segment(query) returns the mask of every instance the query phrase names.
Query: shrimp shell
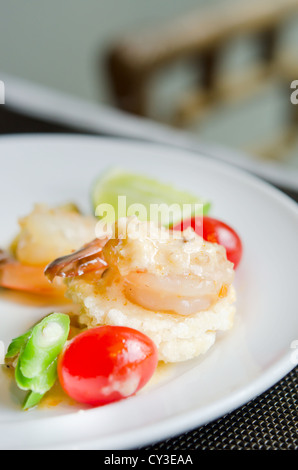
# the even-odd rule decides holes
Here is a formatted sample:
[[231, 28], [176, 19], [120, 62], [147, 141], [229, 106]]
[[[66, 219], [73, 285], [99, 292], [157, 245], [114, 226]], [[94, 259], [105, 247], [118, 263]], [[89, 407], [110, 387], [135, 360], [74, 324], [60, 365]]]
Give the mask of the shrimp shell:
[[58, 258], [49, 264], [46, 268], [44, 272], [47, 278], [52, 282], [56, 276], [66, 278], [79, 276], [96, 270], [98, 273], [102, 273], [107, 269], [108, 265], [102, 255], [102, 251], [108, 240], [108, 238], [103, 239], [95, 239], [91, 242], [85, 245], [80, 249], [69, 255]]

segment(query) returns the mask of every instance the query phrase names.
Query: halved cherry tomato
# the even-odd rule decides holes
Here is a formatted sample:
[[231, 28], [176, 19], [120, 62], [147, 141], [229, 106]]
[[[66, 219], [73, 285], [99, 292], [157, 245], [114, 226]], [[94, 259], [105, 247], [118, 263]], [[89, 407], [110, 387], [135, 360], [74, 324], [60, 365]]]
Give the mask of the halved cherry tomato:
[[72, 339], [61, 353], [58, 364], [58, 376], [63, 389], [70, 397], [81, 403], [96, 406], [100, 406], [126, 398], [133, 395], [147, 383], [155, 371], [158, 361], [157, 348], [151, 339], [142, 333], [131, 328], [119, 326], [100, 326], [83, 332]]
[[241, 240], [237, 233], [230, 226], [223, 222], [210, 217], [198, 217], [183, 221], [172, 228], [175, 230], [184, 230], [190, 226], [201, 236], [208, 242], [217, 243], [225, 247], [228, 260], [234, 264], [234, 268], [236, 269], [242, 257], [243, 248]]

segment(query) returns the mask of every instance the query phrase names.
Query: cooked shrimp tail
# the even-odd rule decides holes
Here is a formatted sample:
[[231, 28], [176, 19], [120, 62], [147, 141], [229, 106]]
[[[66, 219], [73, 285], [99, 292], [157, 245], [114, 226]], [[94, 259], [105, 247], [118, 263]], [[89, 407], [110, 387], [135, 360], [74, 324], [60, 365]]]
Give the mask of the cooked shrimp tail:
[[104, 272], [108, 266], [107, 262], [103, 259], [102, 251], [108, 240], [108, 237], [103, 239], [95, 239], [72, 254], [58, 258], [49, 264], [44, 271], [46, 277], [52, 282], [55, 277], [63, 277], [63, 278], [80, 276], [87, 273], [96, 271], [99, 272]]
[[63, 295], [64, 289], [55, 285], [51, 285], [44, 274], [44, 267], [25, 265], [12, 258], [9, 254], [2, 250], [0, 250], [0, 287], [20, 291], [43, 295]]
[[10, 258], [9, 254], [3, 250], [1, 248], [0, 251], [0, 266], [6, 263]]

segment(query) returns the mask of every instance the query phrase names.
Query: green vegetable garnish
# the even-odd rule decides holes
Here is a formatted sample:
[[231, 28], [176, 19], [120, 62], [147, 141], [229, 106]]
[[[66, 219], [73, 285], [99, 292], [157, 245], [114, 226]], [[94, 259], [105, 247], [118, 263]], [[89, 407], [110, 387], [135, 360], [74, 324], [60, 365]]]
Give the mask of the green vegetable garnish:
[[15, 370], [15, 377], [18, 387], [22, 390], [30, 391], [25, 400], [22, 407], [25, 410], [37, 405], [46, 392], [52, 388], [56, 381], [57, 377], [57, 357], [50, 365], [47, 369], [37, 376], [29, 379], [23, 376], [20, 370], [19, 365], [19, 361]]
[[22, 335], [14, 339], [13, 339], [8, 348], [6, 355], [6, 359], [10, 359], [18, 355], [23, 347], [24, 347], [30, 337], [32, 333], [32, 329], [29, 330], [29, 331]]
[[33, 328], [32, 333], [27, 342], [25, 347], [22, 352], [19, 359], [20, 365], [20, 369], [23, 375], [28, 378], [32, 378], [41, 373], [51, 364], [61, 351], [67, 339], [69, 332], [69, 327], [70, 321], [68, 316], [64, 314], [54, 313], [44, 319]]
[[[199, 198], [189, 192], [178, 189], [170, 184], [166, 184], [149, 177], [120, 170], [114, 169], [100, 177], [95, 183], [92, 192], [92, 200], [93, 208], [98, 217], [103, 217], [102, 213], [105, 205], [109, 205], [114, 209], [116, 221], [120, 217], [126, 217], [128, 215], [128, 208], [135, 204], [144, 206], [145, 210], [138, 213], [138, 218], [143, 221], [150, 220], [154, 221], [168, 227], [181, 221], [182, 209], [185, 204], [190, 205], [191, 209], [188, 213], [189, 217], [200, 215], [206, 215], [209, 211], [210, 207], [210, 203]], [[164, 204], [170, 206], [177, 205], [177, 210], [172, 211], [170, 219], [164, 214], [160, 213], [158, 219], [150, 211], [153, 204], [157, 205]], [[119, 205], [119, 196], [125, 196], [126, 200], [126, 213]], [[105, 215], [107, 222], [113, 222], [112, 217]], [[203, 204], [203, 210], [197, 207], [197, 206]]]
[[22, 406], [23, 410], [27, 410], [36, 406], [37, 406], [40, 401], [44, 395], [45, 394], [41, 394], [30, 391], [27, 396]]
[[57, 378], [57, 357], [42, 373], [37, 375], [36, 377], [30, 378], [25, 377], [22, 373], [20, 369], [19, 362], [21, 361], [18, 361], [15, 371], [15, 376], [16, 382], [18, 386], [21, 390], [26, 390], [26, 391], [30, 390], [36, 393], [43, 394], [50, 390], [54, 384]]
[[69, 335], [70, 323], [69, 315], [58, 313], [53, 313], [46, 317], [27, 332], [12, 341], [9, 347], [6, 355], [6, 359], [10, 359], [18, 356], [15, 372], [15, 379], [18, 386], [21, 390], [29, 391], [23, 405], [23, 409], [27, 409], [36, 406], [45, 393], [52, 388], [57, 378], [57, 359]]

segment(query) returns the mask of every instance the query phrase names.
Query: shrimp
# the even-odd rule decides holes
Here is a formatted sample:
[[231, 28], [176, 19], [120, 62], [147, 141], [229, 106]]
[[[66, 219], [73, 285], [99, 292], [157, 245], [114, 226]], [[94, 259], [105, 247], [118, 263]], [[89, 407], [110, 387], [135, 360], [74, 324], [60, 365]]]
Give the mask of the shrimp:
[[126, 297], [133, 302], [151, 311], [160, 311], [173, 312], [182, 315], [188, 315], [203, 310], [207, 310], [218, 299], [218, 292], [209, 281], [199, 281], [194, 278], [178, 276], [169, 276], [155, 275], [148, 272], [143, 273], [131, 272], [125, 280], [124, 284]]
[[7, 253], [0, 249], [0, 287], [36, 294], [50, 296], [63, 296], [65, 291], [65, 286], [59, 285], [59, 283], [51, 284], [45, 276], [43, 267], [35, 266], [23, 265], [11, 257]]
[[36, 205], [31, 213], [19, 221], [20, 231], [13, 241], [10, 248], [11, 256], [0, 249], [0, 287], [32, 293], [47, 295], [59, 295], [64, 294], [66, 286], [61, 282], [50, 283], [44, 273], [46, 267], [52, 260], [73, 252], [85, 243], [93, 239], [97, 221], [94, 217], [81, 215], [73, 203], [52, 209], [45, 205]]
[[13, 252], [16, 258], [20, 263], [28, 265], [40, 266], [44, 267], [53, 260], [57, 258], [71, 253], [79, 249], [80, 247], [94, 238], [97, 219], [92, 216], [84, 216], [79, 213], [70, 206], [66, 206], [55, 208], [50, 208], [46, 205], [38, 204], [31, 213], [19, 221], [20, 231], [13, 244]]
[[[125, 236], [117, 231], [118, 237], [114, 239], [108, 239], [94, 241], [75, 254], [53, 263], [46, 269], [46, 274], [52, 279], [57, 275], [68, 277], [78, 276], [94, 270], [93, 279], [99, 282], [105, 282], [101, 275], [108, 268], [116, 280], [121, 278], [124, 294], [128, 300], [148, 310], [159, 312], [167, 312], [182, 315], [190, 315], [209, 308], [219, 299], [226, 296], [234, 278], [233, 265], [227, 260], [224, 248], [216, 244], [207, 242], [197, 235], [191, 229], [187, 229], [187, 233], [181, 232], [181, 237], [172, 237], [170, 230], [167, 237], [166, 229], [157, 228], [148, 234], [148, 223], [137, 221], [138, 230], [136, 236], [126, 230]], [[107, 282], [111, 282], [111, 274], [105, 277]]]

